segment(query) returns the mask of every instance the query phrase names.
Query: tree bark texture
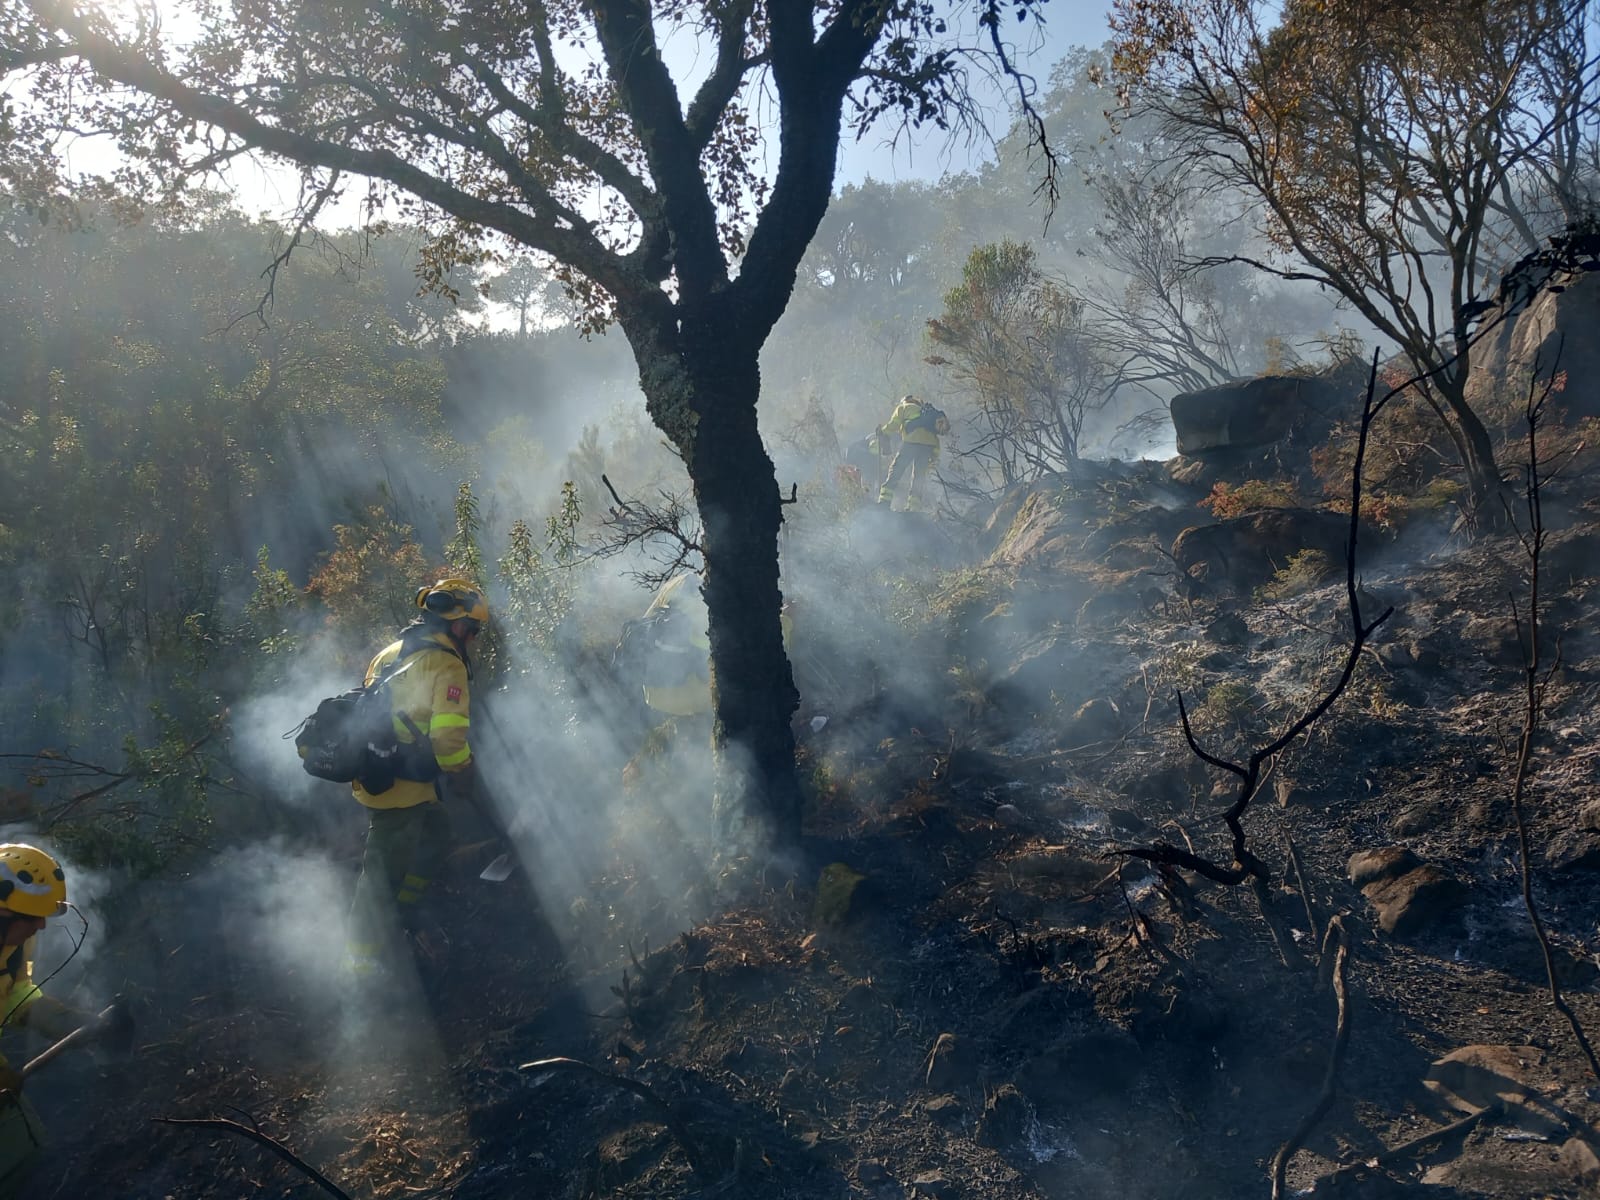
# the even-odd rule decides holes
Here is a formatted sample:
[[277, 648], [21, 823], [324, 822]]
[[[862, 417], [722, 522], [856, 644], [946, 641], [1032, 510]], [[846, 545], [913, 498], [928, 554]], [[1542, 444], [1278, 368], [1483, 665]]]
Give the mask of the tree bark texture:
[[719, 854], [734, 856], [796, 846], [802, 816], [791, 719], [799, 700], [781, 634], [778, 541], [782, 512], [775, 468], [761, 438], [757, 416], [760, 338], [745, 328], [736, 313], [686, 317], [678, 329], [657, 329], [654, 337], [630, 329], [650, 414], [683, 454], [702, 521], [703, 592], [708, 611], [717, 785], [711, 808]]

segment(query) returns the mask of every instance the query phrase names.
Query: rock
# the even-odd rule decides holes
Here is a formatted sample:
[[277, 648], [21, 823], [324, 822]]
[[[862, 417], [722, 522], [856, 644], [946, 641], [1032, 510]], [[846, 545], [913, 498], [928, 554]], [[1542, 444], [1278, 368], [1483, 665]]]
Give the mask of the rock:
[[1600, 798], [1588, 802], [1580, 810], [1578, 816], [1578, 827], [1589, 831], [1600, 832]]
[[1578, 871], [1589, 871], [1600, 869], [1600, 832], [1581, 826], [1577, 828], [1565, 828], [1557, 830], [1544, 845], [1542, 855], [1546, 868], [1555, 872]]
[[881, 1186], [891, 1181], [892, 1177], [889, 1171], [882, 1163], [872, 1160], [865, 1160], [858, 1163], [855, 1170], [855, 1175], [858, 1182], [867, 1187], [874, 1187]]
[[1590, 1185], [1600, 1182], [1600, 1156], [1588, 1141], [1575, 1137], [1569, 1139], [1562, 1145], [1558, 1157], [1558, 1162], [1562, 1171], [1568, 1178], [1581, 1185]]
[[1408, 848], [1392, 846], [1357, 853], [1348, 861], [1350, 883], [1359, 888], [1375, 909], [1381, 929], [1398, 937], [1411, 936], [1439, 917], [1460, 906], [1466, 895], [1465, 885], [1436, 866], [1425, 864]]
[[977, 1083], [978, 1066], [977, 1057], [969, 1043], [947, 1032], [938, 1035], [927, 1057], [923, 1083], [929, 1091], [948, 1092]]
[[1034, 1119], [1032, 1107], [1017, 1087], [1007, 1082], [987, 1098], [976, 1132], [976, 1139], [980, 1144], [993, 1148], [1002, 1148], [1013, 1145], [1025, 1139]]
[[1380, 929], [1399, 938], [1410, 938], [1439, 919], [1452, 913], [1464, 903], [1467, 888], [1461, 881], [1430, 864], [1425, 864], [1399, 876], [1375, 881], [1360, 889], [1376, 912]]
[[956, 1096], [947, 1094], [930, 1098], [922, 1104], [922, 1111], [931, 1119], [942, 1126], [950, 1126], [958, 1124], [963, 1120], [965, 1113], [963, 1104]]
[[1559, 292], [1543, 291], [1491, 332], [1475, 351], [1467, 396], [1469, 403], [1480, 404], [1495, 395], [1524, 396], [1536, 362], [1545, 377], [1558, 358], [1568, 381], [1565, 389], [1551, 397], [1552, 405], [1565, 411], [1569, 420], [1600, 414], [1600, 352], [1591, 334], [1600, 318], [1600, 279], [1584, 273]]
[[1297, 424], [1304, 424], [1308, 415], [1320, 416], [1328, 404], [1327, 385], [1319, 380], [1298, 376], [1268, 376], [1177, 394], [1169, 403], [1180, 455], [1192, 457], [1214, 451], [1266, 445], [1284, 438]]
[[929, 1171], [914, 1176], [910, 1182], [912, 1187], [917, 1194], [939, 1200], [951, 1200], [958, 1195], [958, 1188], [940, 1171]]
[[1204, 631], [1206, 638], [1220, 645], [1237, 647], [1245, 645], [1250, 640], [1251, 632], [1243, 617], [1234, 611], [1223, 614], [1212, 621], [1206, 626]]
[[1228, 583], [1238, 589], [1249, 589], [1267, 581], [1301, 550], [1318, 550], [1334, 560], [1343, 558], [1348, 529], [1346, 518], [1320, 509], [1278, 508], [1260, 510], [1213, 524], [1190, 527], [1179, 534], [1172, 547], [1172, 554], [1179, 568], [1190, 573], [1203, 566], [1208, 584]]
[[1572, 1118], [1541, 1095], [1539, 1089], [1553, 1080], [1544, 1066], [1544, 1052], [1536, 1047], [1480, 1044], [1463, 1047], [1433, 1062], [1425, 1076], [1424, 1085], [1457, 1111], [1469, 1114], [1498, 1103], [1505, 1108], [1500, 1121], [1539, 1137], [1552, 1138], [1563, 1134]]
[[1421, 865], [1421, 860], [1407, 848], [1395, 846], [1358, 852], [1351, 857], [1348, 864], [1348, 876], [1352, 885], [1358, 888], [1364, 888], [1371, 883], [1400, 876]]

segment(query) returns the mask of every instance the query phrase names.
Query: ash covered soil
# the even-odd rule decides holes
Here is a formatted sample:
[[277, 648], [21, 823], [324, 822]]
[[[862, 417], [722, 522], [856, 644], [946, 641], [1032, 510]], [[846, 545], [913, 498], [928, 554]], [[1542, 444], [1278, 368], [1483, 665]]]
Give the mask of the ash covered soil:
[[[1525, 910], [1511, 794], [1524, 708], [1524, 661], [1509, 597], [1526, 606], [1527, 560], [1512, 530], [1465, 539], [1438, 524], [1362, 547], [1363, 615], [1394, 606], [1334, 709], [1271, 763], [1243, 825], [1271, 877], [1257, 890], [1117, 854], [1161, 841], [1229, 861], [1222, 811], [1238, 789], [1185, 746], [1174, 696], [1181, 691], [1202, 746], [1240, 762], [1314, 702], [1337, 676], [1350, 638], [1345, 585], [1338, 572], [1273, 601], [1247, 587], [1182, 597], [1159, 586], [1160, 552], [1194, 513], [1129, 502], [1154, 476], [1130, 467], [1117, 488], [1009, 505], [986, 532], [925, 531], [945, 565], [906, 652], [938, 663], [939, 690], [849, 698], [807, 687], [801, 624], [801, 766], [809, 792], [803, 871], [744, 869], [650, 900], [651, 860], [620, 856], [587, 905], [541, 905], [524, 873], [490, 885], [465, 861], [442, 884], [433, 957], [357, 1017], [331, 981], [334, 946], [311, 943], [286, 967], [244, 945], [188, 943], [164, 930], [159, 912], [125, 913], [111, 949], [142, 965], [140, 1044], [130, 1062], [72, 1062], [32, 1090], [57, 1140], [32, 1190], [38, 1197], [313, 1197], [331, 1193], [264, 1147], [226, 1129], [154, 1123], [156, 1118], [233, 1120], [278, 1140], [352, 1198], [501, 1197], [1189, 1197], [1269, 1195], [1272, 1157], [1318, 1103], [1336, 1044], [1331, 920], [1344, 927], [1347, 1036], [1328, 1107], [1287, 1165], [1286, 1193], [1511, 1197], [1600, 1195], [1600, 1091], [1547, 986], [1544, 961]], [[1542, 578], [1547, 692], [1526, 795], [1533, 887], [1565, 994], [1586, 1029], [1600, 1033], [1600, 790], [1596, 784], [1600, 630], [1600, 511], [1579, 491], [1550, 495]], [[578, 1068], [518, 1069], [559, 1056], [646, 1087], [648, 1097]], [[345, 829], [332, 849], [353, 878], [361, 831]], [[1406, 1146], [1485, 1110], [1443, 1138]]]

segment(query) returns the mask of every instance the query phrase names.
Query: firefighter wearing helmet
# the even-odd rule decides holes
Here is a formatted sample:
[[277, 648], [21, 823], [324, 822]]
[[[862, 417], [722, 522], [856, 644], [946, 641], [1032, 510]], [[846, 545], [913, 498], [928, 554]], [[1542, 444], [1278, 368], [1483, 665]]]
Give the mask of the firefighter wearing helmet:
[[392, 963], [403, 937], [421, 937], [418, 907], [430, 887], [441, 849], [450, 839], [450, 824], [443, 804], [445, 779], [465, 788], [472, 759], [470, 744], [470, 650], [489, 620], [488, 605], [479, 587], [464, 578], [450, 577], [419, 589], [414, 599], [419, 616], [371, 660], [365, 678], [367, 686], [387, 672], [390, 706], [401, 751], [394, 779], [362, 779], [353, 785], [354, 798], [368, 810], [369, 828], [351, 912], [346, 966], [357, 979], [378, 980]]
[[939, 459], [941, 437], [948, 434], [951, 428], [949, 420], [942, 410], [917, 396], [908, 394], [901, 398], [887, 422], [875, 432], [874, 446], [881, 455], [886, 449], [890, 438], [898, 433], [901, 441], [880, 487], [877, 499], [878, 505], [891, 506], [898, 487], [903, 481], [908, 483], [906, 511], [920, 511], [931, 474]]
[[[18, 1028], [29, 1030], [54, 1043], [80, 1030], [124, 1052], [131, 1044], [134, 1029], [125, 1008], [117, 1003], [95, 1017], [44, 995], [32, 979], [36, 937], [50, 918], [64, 914], [68, 908], [65, 874], [59, 862], [43, 849], [20, 843], [0, 843], [0, 1041], [5, 1033]], [[24, 1071], [0, 1055], [0, 1200], [18, 1196], [45, 1139], [37, 1112], [23, 1094]]]

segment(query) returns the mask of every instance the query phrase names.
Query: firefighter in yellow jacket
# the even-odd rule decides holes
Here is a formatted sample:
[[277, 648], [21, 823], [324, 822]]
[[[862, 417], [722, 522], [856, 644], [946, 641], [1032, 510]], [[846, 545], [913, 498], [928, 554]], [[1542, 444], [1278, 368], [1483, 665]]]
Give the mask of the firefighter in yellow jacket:
[[950, 422], [941, 410], [913, 395], [902, 397], [887, 422], [875, 432], [876, 448], [881, 455], [887, 448], [887, 440], [898, 433], [901, 442], [880, 488], [877, 499], [880, 505], [891, 505], [895, 492], [902, 480], [909, 478], [906, 511], [919, 511], [929, 476], [938, 460], [941, 435], [950, 432]]
[[390, 963], [403, 935], [417, 932], [417, 914], [451, 831], [443, 803], [443, 779], [453, 776], [464, 781], [471, 764], [470, 731], [470, 649], [488, 620], [488, 606], [478, 587], [462, 578], [446, 578], [417, 592], [418, 619], [373, 659], [364, 678], [367, 685], [388, 672], [391, 709], [400, 750], [394, 779], [364, 779], [353, 784], [354, 798], [369, 810], [369, 830], [351, 911], [347, 964], [356, 977], [377, 977]]
[[[42, 994], [32, 977], [36, 937], [49, 919], [67, 910], [66, 874], [51, 854], [29, 844], [0, 843], [0, 1032], [24, 1027], [52, 1043], [83, 1027], [94, 1037], [121, 1044], [117, 1049], [126, 1049], [132, 1040], [133, 1028], [125, 1009], [117, 1004], [96, 1018]], [[35, 1109], [22, 1094], [24, 1080], [19, 1068], [0, 1056], [0, 1200], [18, 1197], [43, 1145], [43, 1130]]]

